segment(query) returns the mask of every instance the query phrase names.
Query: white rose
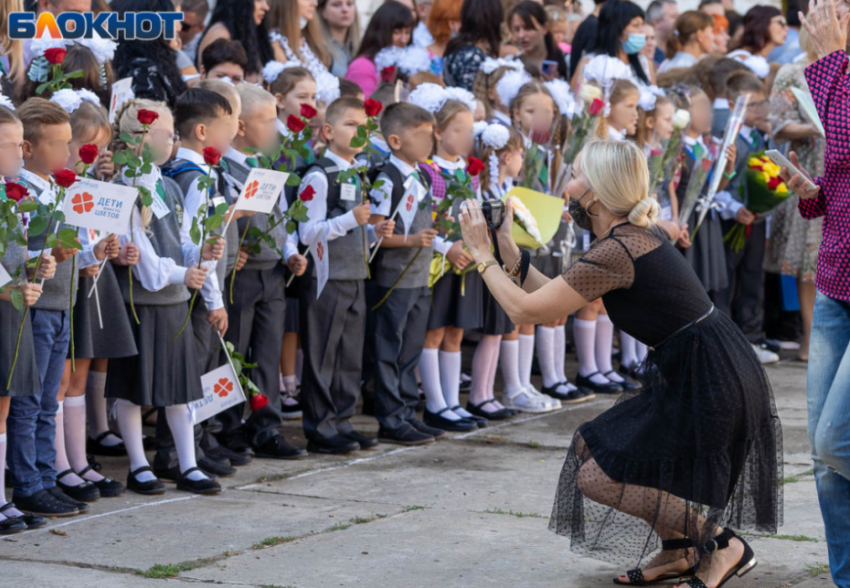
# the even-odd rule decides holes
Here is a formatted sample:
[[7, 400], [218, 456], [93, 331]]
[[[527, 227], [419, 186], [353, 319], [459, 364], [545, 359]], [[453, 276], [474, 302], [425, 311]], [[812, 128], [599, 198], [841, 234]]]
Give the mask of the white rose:
[[673, 124], [676, 129], [683, 129], [687, 127], [690, 122], [690, 115], [688, 111], [683, 109], [678, 109], [675, 113], [672, 120]]
[[601, 89], [593, 85], [585, 83], [580, 86], [579, 93], [579, 97], [583, 103], [591, 103], [595, 99], [602, 99], [603, 95]]

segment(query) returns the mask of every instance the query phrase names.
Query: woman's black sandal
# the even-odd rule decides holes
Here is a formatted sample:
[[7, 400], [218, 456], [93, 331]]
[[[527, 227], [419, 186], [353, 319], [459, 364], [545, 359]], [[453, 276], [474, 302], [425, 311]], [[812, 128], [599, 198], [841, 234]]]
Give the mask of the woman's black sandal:
[[[630, 569], [626, 573], [630, 582], [624, 582], [616, 578], [613, 580], [615, 584], [624, 585], [645, 586], [676, 579], [682, 581], [692, 578], [695, 573], [695, 569], [692, 565], [689, 569], [681, 573], [665, 573], [652, 580], [645, 580], [643, 573], [641, 568]], [[662, 551], [667, 551], [686, 550], [694, 547], [693, 539], [683, 538], [677, 539], [662, 541]]]
[[[727, 572], [716, 588], [720, 588], [724, 585], [734, 576], [742, 577], [756, 567], [757, 561], [754, 552], [744, 539], [735, 534], [733, 530], [726, 528], [721, 534], [703, 544], [703, 551], [710, 554], [720, 550], [728, 548], [731, 539], [736, 538], [743, 544], [744, 552], [737, 565]], [[695, 577], [684, 583], [691, 588], [708, 588], [706, 584], [699, 578]]]

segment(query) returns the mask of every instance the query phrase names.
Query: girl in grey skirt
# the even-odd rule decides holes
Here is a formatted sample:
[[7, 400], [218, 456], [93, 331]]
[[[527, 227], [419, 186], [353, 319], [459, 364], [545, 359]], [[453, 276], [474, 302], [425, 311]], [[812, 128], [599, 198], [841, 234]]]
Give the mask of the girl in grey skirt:
[[[130, 459], [127, 488], [141, 494], [162, 494], [164, 486], [151, 470], [143, 449], [141, 406], [163, 407], [176, 446], [181, 472], [177, 482], [178, 488], [201, 494], [219, 493], [221, 487], [197, 468], [192, 417], [188, 404], [203, 397], [191, 321], [180, 336], [174, 339], [188, 313], [189, 288], [202, 289], [208, 269], [196, 267], [199, 256], [209, 257], [207, 249], [181, 243], [175, 203], [179, 197], [179, 187], [171, 179], [162, 177], [159, 168], [170, 156], [174, 140], [173, 117], [165, 104], [144, 100], [131, 100], [116, 117], [119, 132], [144, 137], [143, 145], [148, 142], [156, 158], [152, 172], [135, 178], [137, 184], [146, 188], [165, 205], [157, 216], [150, 208], [139, 205], [132, 218], [131, 232], [120, 237], [122, 247], [115, 267], [118, 281], [127, 309], [138, 355], [109, 361], [106, 396], [116, 399], [117, 418]], [[141, 110], [153, 111], [159, 115], [145, 135], [137, 117]], [[130, 270], [134, 281], [134, 305], [137, 321], [130, 306]], [[127, 186], [133, 183], [121, 173], [119, 181]]]

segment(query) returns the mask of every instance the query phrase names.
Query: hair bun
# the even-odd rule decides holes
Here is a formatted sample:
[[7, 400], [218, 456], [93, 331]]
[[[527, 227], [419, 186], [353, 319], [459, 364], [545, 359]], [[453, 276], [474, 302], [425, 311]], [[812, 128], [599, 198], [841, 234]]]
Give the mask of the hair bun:
[[628, 216], [628, 223], [642, 228], [646, 228], [654, 224], [659, 214], [660, 208], [658, 203], [653, 197], [645, 197], [633, 207]]

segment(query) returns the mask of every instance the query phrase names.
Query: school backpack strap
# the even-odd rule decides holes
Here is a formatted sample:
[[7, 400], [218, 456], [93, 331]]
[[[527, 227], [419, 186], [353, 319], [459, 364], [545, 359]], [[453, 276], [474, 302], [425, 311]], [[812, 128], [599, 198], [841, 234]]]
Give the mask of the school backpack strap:
[[162, 174], [172, 179], [176, 179], [177, 176], [190, 171], [195, 171], [207, 176], [207, 172], [197, 164], [186, 160], [171, 160], [164, 165], [161, 169]]

